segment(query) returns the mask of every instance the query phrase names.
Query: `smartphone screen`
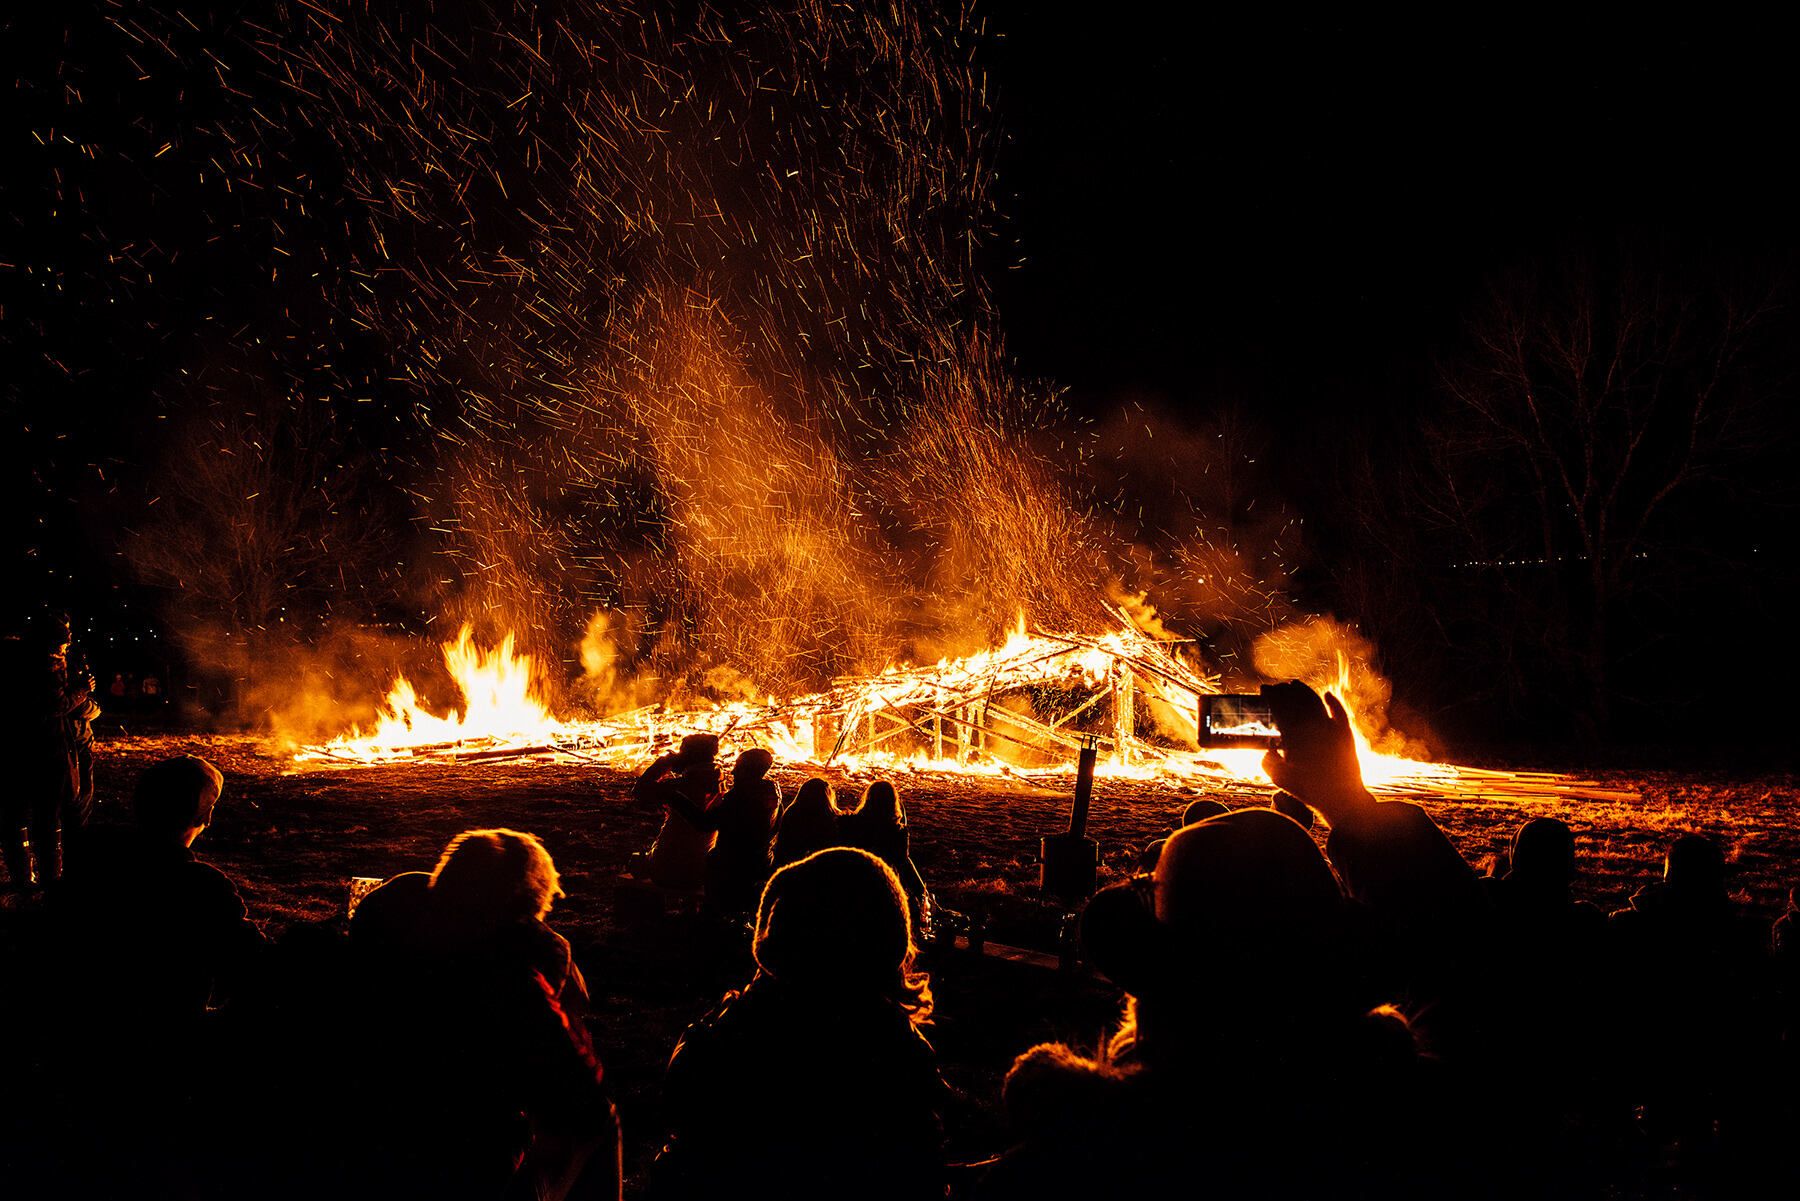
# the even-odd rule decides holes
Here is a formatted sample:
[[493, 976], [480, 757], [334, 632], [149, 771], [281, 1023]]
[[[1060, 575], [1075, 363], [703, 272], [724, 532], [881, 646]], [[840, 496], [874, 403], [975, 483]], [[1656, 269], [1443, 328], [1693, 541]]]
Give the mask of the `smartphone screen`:
[[1218, 694], [1202, 696], [1199, 729], [1199, 743], [1203, 747], [1240, 746], [1276, 746], [1280, 738], [1269, 703], [1256, 694]]

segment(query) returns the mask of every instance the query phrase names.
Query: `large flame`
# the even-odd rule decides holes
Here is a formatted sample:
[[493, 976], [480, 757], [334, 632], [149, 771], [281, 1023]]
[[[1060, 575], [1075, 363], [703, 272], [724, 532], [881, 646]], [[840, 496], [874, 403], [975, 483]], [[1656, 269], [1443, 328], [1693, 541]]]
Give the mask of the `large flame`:
[[[928, 665], [895, 665], [869, 676], [842, 678], [821, 693], [682, 709], [653, 705], [597, 720], [564, 720], [554, 715], [531, 657], [516, 652], [511, 634], [489, 650], [478, 647], [468, 626], [443, 647], [444, 665], [463, 697], [461, 706], [434, 713], [404, 675], [396, 680], [373, 726], [300, 751], [298, 760], [369, 764], [413, 760], [554, 755], [629, 765], [643, 762], [688, 732], [717, 732], [727, 753], [762, 745], [786, 762], [860, 769], [1037, 775], [1072, 770], [1076, 748], [1089, 739], [1101, 746], [1103, 774], [1180, 782], [1264, 781], [1261, 750], [1195, 748], [1198, 698], [1220, 686], [1176, 653], [1179, 642], [1150, 635], [1120, 610], [1118, 628], [1094, 636], [1029, 630], [1022, 616], [999, 646]], [[1459, 769], [1376, 752], [1360, 725], [1355, 733], [1367, 783], [1380, 788], [1454, 779]], [[1061, 713], [1038, 715], [1005, 700], [1046, 687], [1069, 701]], [[1349, 697], [1351, 663], [1339, 653], [1335, 678], [1307, 682]]]
[[477, 745], [503, 748], [547, 745], [565, 734], [567, 728], [552, 716], [537, 683], [532, 657], [515, 652], [512, 634], [487, 651], [475, 645], [472, 627], [464, 625], [455, 639], [441, 648], [445, 666], [463, 698], [462, 706], [440, 715], [426, 708], [412, 683], [403, 675], [398, 677], [377, 714], [376, 725], [366, 733], [358, 730], [300, 757], [332, 757], [374, 762], [416, 757], [423, 753]]

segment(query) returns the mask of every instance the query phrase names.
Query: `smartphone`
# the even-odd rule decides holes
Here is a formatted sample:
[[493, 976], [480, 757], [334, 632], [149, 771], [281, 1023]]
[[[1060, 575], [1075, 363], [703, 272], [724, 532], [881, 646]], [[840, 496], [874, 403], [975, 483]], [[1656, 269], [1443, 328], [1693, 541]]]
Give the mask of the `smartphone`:
[[1202, 748], [1249, 746], [1271, 748], [1278, 746], [1280, 736], [1269, 702], [1260, 696], [1252, 694], [1214, 694], [1201, 696], [1198, 742]]
[[362, 900], [379, 887], [384, 882], [382, 878], [360, 877], [350, 877], [347, 881], [344, 919], [348, 920], [353, 917]]

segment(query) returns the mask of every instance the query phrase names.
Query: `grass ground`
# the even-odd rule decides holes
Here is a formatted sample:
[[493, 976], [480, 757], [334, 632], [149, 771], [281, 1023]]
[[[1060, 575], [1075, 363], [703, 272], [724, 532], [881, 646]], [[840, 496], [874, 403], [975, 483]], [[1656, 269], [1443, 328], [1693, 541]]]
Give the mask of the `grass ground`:
[[[428, 868], [450, 836], [468, 827], [505, 825], [539, 834], [558, 862], [567, 893], [551, 919], [572, 941], [594, 991], [596, 1035], [619, 1098], [630, 1177], [638, 1174], [656, 1149], [656, 1089], [663, 1064], [684, 1027], [751, 970], [745, 949], [721, 945], [710, 929], [631, 881], [634, 855], [647, 849], [661, 818], [633, 801], [629, 774], [599, 767], [512, 763], [295, 771], [283, 753], [253, 737], [165, 736], [112, 739], [101, 746], [96, 787], [102, 807], [119, 806], [140, 766], [171, 753], [197, 753], [216, 761], [229, 777], [227, 798], [199, 850], [238, 880], [253, 915], [274, 933], [293, 923], [329, 919], [341, 911], [347, 878]], [[1771, 918], [1800, 874], [1800, 789], [1792, 778], [1725, 779], [1613, 772], [1598, 779], [1607, 788], [1638, 793], [1631, 801], [1553, 798], [1423, 803], [1475, 864], [1501, 849], [1522, 820], [1557, 815], [1575, 828], [1584, 873], [1580, 891], [1606, 908], [1618, 907], [1659, 869], [1661, 851], [1676, 833], [1694, 829], [1718, 837], [1734, 859], [1740, 898]], [[898, 780], [912, 820], [914, 857], [936, 893], [955, 910], [986, 915], [992, 939], [1051, 950], [1064, 908], [1036, 894], [1038, 839], [1067, 822], [1064, 792], [1017, 782], [922, 776]], [[989, 957], [953, 956], [932, 964], [940, 1008], [932, 1036], [949, 1078], [965, 1098], [954, 1155], [976, 1159], [998, 1148], [997, 1088], [1014, 1053], [1047, 1038], [1092, 1043], [1117, 1014], [1118, 995], [1100, 979]], [[1102, 845], [1104, 879], [1130, 870], [1138, 849], [1171, 826], [1195, 790], [1100, 780], [1089, 831]], [[1238, 789], [1216, 795], [1232, 806], [1266, 803], [1266, 790]], [[776, 769], [776, 776], [789, 793], [805, 775]], [[863, 781], [839, 778], [839, 791], [855, 790]]]

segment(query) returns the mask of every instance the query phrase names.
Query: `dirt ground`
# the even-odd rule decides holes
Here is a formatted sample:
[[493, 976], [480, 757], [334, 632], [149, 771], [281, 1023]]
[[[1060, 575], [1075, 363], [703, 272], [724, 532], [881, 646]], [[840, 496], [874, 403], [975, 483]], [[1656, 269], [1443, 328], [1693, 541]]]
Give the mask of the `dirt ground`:
[[[541, 836], [559, 864], [566, 893], [551, 921], [571, 939], [595, 995], [595, 1034], [618, 1097], [625, 1130], [628, 1177], [637, 1177], [657, 1146], [656, 1094], [661, 1070], [683, 1027], [750, 972], [748, 953], [633, 878], [635, 856], [647, 849], [661, 817], [633, 802], [630, 775], [602, 767], [514, 762], [297, 771], [281, 750], [251, 737], [117, 737], [101, 745], [96, 774], [101, 811], [116, 810], [140, 766], [185, 751], [211, 757], [229, 776], [227, 797], [198, 851], [237, 879], [249, 908], [273, 935], [298, 922], [331, 920], [342, 911], [347, 878], [428, 868], [451, 835], [474, 826], [512, 826]], [[1800, 787], [1789, 777], [1727, 780], [1668, 774], [1609, 773], [1596, 780], [1606, 788], [1640, 794], [1628, 802], [1549, 798], [1422, 803], [1478, 865], [1531, 816], [1559, 816], [1577, 831], [1585, 896], [1613, 909], [1659, 870], [1661, 850], [1679, 831], [1698, 830], [1719, 837], [1735, 861], [1740, 898], [1772, 918], [1800, 876]], [[912, 822], [914, 859], [945, 905], [986, 918], [991, 940], [1052, 952], [1065, 907], [1036, 895], [1038, 839], [1066, 824], [1068, 799], [1064, 790], [1016, 782], [920, 775], [898, 779]], [[1118, 994], [1097, 977], [964, 952], [931, 963], [939, 1011], [931, 1037], [967, 1108], [955, 1117], [955, 1157], [975, 1160], [998, 1149], [1003, 1137], [995, 1115], [999, 1082], [1013, 1055], [1036, 1042], [1058, 1038], [1091, 1045], [1117, 1014]], [[1104, 880], [1130, 871], [1139, 847], [1166, 831], [1197, 791], [1103, 780], [1097, 785], [1089, 833], [1101, 843]], [[1267, 790], [1239, 789], [1215, 794], [1231, 806], [1266, 803]], [[789, 793], [809, 774], [776, 768], [775, 777]], [[840, 791], [859, 789], [865, 780], [837, 778]]]

